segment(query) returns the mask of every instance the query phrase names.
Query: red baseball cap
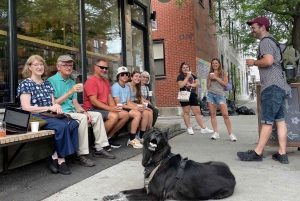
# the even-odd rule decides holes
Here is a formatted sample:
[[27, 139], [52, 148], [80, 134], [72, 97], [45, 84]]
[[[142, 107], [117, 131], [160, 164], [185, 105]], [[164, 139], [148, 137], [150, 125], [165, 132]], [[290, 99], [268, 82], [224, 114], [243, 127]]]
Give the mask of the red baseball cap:
[[270, 26], [269, 20], [265, 17], [259, 17], [257, 18], [253, 19], [255, 20], [247, 21], [248, 26], [249, 25], [251, 25], [255, 23], [258, 23], [265, 26], [267, 28], [271, 27]]

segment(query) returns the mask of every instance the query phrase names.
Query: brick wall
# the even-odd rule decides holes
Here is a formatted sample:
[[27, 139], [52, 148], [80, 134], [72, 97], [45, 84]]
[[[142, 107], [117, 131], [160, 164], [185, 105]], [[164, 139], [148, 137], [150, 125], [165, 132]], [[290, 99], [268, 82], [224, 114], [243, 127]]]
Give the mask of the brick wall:
[[153, 40], [160, 39], [164, 39], [165, 55], [166, 77], [156, 79], [156, 103], [158, 107], [171, 107], [180, 106], [179, 102], [176, 99], [179, 88], [176, 82], [180, 65], [184, 61], [188, 62], [192, 68], [192, 72], [196, 74], [196, 57], [209, 61], [218, 55], [217, 48], [217, 40], [214, 35], [216, 31], [215, 26], [211, 25], [212, 21], [211, 17], [209, 16], [208, 5], [204, 5], [204, 9], [198, 2], [198, 0], [190, 0], [180, 9], [175, 4], [175, 0], [172, 0], [167, 3], [161, 3], [157, 1], [152, 1], [152, 11], [157, 11], [157, 17], [156, 15], [158, 30], [152, 32], [152, 36]]

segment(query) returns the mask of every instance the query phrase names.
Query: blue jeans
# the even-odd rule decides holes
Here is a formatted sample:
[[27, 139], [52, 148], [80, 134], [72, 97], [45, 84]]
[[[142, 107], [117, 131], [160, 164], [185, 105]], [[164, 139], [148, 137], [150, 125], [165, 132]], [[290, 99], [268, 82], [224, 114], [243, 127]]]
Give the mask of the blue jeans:
[[207, 102], [209, 102], [216, 105], [222, 104], [226, 104], [226, 97], [224, 96], [220, 96], [222, 95], [215, 94], [208, 92], [207, 97]]
[[264, 124], [268, 124], [273, 125], [275, 120], [277, 122], [283, 121], [285, 120], [284, 116], [285, 104], [285, 90], [282, 89], [275, 85], [272, 85], [261, 92], [261, 123]]

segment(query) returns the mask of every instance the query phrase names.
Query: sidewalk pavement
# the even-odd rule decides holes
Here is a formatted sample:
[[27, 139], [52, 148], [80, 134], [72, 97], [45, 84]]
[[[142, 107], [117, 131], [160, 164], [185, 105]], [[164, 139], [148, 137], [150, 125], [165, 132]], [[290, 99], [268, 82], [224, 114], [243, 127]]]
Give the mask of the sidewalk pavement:
[[[246, 151], [255, 147], [258, 140], [258, 128], [257, 115], [241, 115], [230, 117], [232, 123], [233, 131], [238, 140], [234, 142], [229, 141], [226, 127], [221, 116], [217, 117], [220, 135], [220, 139], [214, 140], [210, 139], [211, 134], [201, 134], [194, 117], [191, 117], [191, 122], [196, 135], [189, 135], [185, 132], [169, 140], [173, 153], [179, 153], [184, 157], [200, 162], [215, 161], [222, 161], [228, 164], [236, 178], [237, 184], [233, 196], [224, 200], [235, 201], [248, 201], [279, 200], [286, 201], [299, 200], [300, 178], [300, 153], [296, 147], [287, 147], [290, 164], [284, 165], [272, 160], [272, 154], [277, 152], [277, 147], [265, 147], [265, 157], [262, 162], [243, 162], [238, 159], [236, 155], [236, 151]], [[70, 200], [74, 201], [89, 200], [102, 200], [102, 196], [115, 193], [119, 191], [143, 187], [143, 168], [141, 164], [142, 155], [140, 154], [136, 156], [104, 170], [43, 200], [46, 201], [60, 201]], [[181, 117], [160, 117], [159, 120], [177, 122], [181, 123], [181, 128], [186, 129]], [[256, 112], [256, 101], [241, 101], [239, 105], [243, 104], [253, 108]], [[206, 126], [212, 128], [210, 122], [210, 117], [203, 117]]]

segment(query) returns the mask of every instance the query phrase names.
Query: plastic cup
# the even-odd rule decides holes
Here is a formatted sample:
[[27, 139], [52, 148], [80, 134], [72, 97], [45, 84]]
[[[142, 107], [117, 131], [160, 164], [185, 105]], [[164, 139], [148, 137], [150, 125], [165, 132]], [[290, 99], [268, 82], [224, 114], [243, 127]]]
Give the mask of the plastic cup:
[[4, 121], [0, 121], [0, 137], [5, 137], [6, 135], [6, 123]]
[[151, 96], [152, 96], [152, 91], [149, 91], [148, 95]]
[[31, 132], [38, 132], [39, 126], [39, 122], [30, 122], [31, 124]]
[[137, 103], [138, 107], [143, 107], [143, 105], [142, 104], [138, 104]]
[[189, 74], [191, 74], [191, 71], [188, 71]]
[[79, 85], [81, 88], [82, 89], [78, 92], [82, 92], [83, 90], [83, 84], [82, 83], [79, 83], [75, 85]]
[[214, 75], [214, 73], [210, 73], [210, 75]]
[[118, 107], [122, 108], [123, 104], [119, 104], [121, 103], [117, 104]]
[[147, 102], [143, 102], [143, 103], [147, 108], [148, 104]]

